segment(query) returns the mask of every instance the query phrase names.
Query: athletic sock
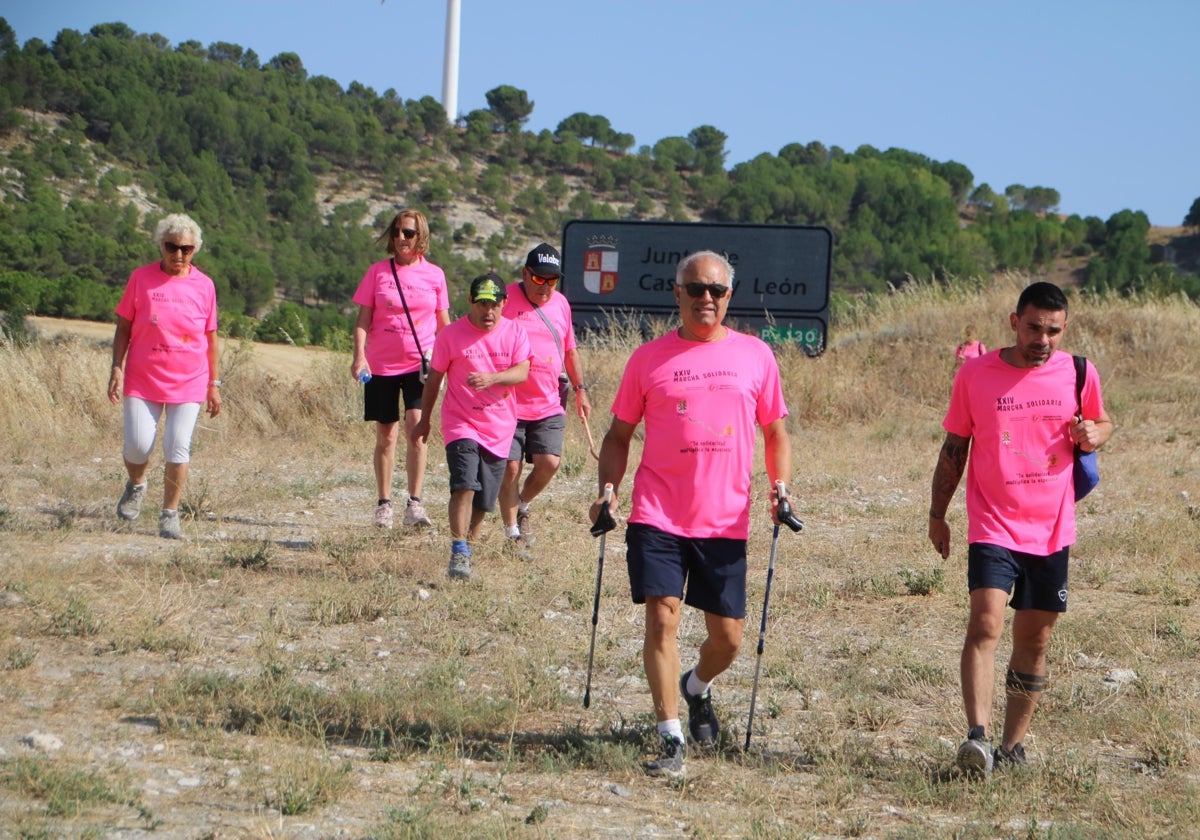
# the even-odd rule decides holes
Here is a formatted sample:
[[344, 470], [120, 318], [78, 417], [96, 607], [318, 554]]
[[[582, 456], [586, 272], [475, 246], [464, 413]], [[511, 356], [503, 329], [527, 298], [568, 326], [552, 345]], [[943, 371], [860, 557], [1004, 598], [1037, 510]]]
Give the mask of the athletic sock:
[[510, 538], [515, 538], [520, 537], [520, 531], [518, 526], [515, 524], [510, 526], [506, 526], [506, 536]]
[[692, 669], [688, 677], [686, 688], [688, 694], [692, 696], [700, 696], [709, 690], [712, 682], [705, 682], [697, 677], [695, 669]]
[[519, 499], [518, 510], [518, 515], [528, 514], [529, 510], [529, 504]]
[[657, 722], [657, 729], [661, 737], [672, 736], [681, 742], [685, 741], [680, 720], [676, 718], [671, 720], [661, 721]]

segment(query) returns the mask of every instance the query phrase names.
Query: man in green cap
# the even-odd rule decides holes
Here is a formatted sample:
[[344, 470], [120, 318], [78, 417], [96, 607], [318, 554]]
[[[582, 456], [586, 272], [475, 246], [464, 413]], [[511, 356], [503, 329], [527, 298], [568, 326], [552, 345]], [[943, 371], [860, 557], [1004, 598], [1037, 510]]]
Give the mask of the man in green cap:
[[439, 332], [434, 344], [429, 375], [422, 394], [422, 418], [412, 431], [413, 442], [427, 441], [432, 414], [444, 381], [446, 393], [440, 415], [450, 477], [449, 519], [452, 545], [448, 574], [453, 578], [467, 579], [471, 574], [471, 541], [477, 539], [485, 514], [495, 507], [517, 421], [514, 387], [527, 379], [531, 357], [529, 338], [519, 323], [500, 317], [506, 292], [503, 280], [492, 271], [473, 280], [469, 292], [470, 309], [467, 314]]

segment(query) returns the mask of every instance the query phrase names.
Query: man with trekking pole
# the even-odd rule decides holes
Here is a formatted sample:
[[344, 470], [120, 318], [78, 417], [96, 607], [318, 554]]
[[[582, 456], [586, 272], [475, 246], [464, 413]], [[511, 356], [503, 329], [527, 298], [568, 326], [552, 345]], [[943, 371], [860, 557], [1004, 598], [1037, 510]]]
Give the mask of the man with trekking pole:
[[[791, 474], [791, 444], [784, 424], [787, 414], [778, 365], [770, 348], [758, 338], [731, 330], [723, 324], [734, 287], [734, 269], [721, 254], [702, 250], [679, 261], [673, 286], [681, 327], [634, 350], [612, 403], [613, 418], [599, 452], [599, 497], [589, 512], [598, 529], [611, 528], [635, 430], [644, 421], [644, 446], [634, 479], [626, 537], [628, 571], [633, 602], [645, 605], [644, 665], [661, 737], [660, 754], [646, 765], [648, 774], [676, 778], [684, 775], [686, 747], [678, 710], [681, 693], [688, 706], [688, 728], [693, 742], [700, 747], [715, 747], [721, 730], [712, 705], [711, 683], [735, 661], [742, 639], [746, 612], [747, 545], [756, 426], [762, 427], [772, 519], [778, 524], [780, 494], [776, 482], [786, 482]], [[707, 633], [695, 665], [681, 675], [677, 635], [683, 603], [703, 611]]]

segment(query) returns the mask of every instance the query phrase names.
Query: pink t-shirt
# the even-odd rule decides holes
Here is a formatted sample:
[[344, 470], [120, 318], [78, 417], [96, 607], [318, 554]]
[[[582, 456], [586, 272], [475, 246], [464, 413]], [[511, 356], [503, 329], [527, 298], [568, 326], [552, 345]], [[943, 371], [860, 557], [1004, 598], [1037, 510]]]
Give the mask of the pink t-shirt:
[[730, 330], [725, 338], [714, 342], [688, 342], [672, 332], [635, 349], [627, 364], [614, 401], [612, 414], [631, 425], [646, 421], [642, 458], [634, 478], [630, 522], [646, 524], [682, 537], [748, 539], [751, 484], [757, 425], [765, 426], [788, 415], [782, 391], [778, 366], [771, 350], [761, 339]]
[[162, 271], [160, 262], [155, 262], [133, 270], [115, 312], [132, 323], [124, 376], [124, 395], [167, 404], [201, 403], [205, 401], [210, 377], [207, 334], [217, 330], [217, 309], [215, 288], [211, 279], [193, 265], [186, 277], [173, 277]]
[[442, 440], [447, 444], [455, 440], [471, 439], [496, 456], [507, 457], [515, 431], [517, 420], [514, 387], [498, 385], [478, 391], [467, 385], [467, 377], [474, 371], [501, 372], [531, 357], [529, 341], [524, 329], [514, 321], [500, 318], [493, 330], [483, 330], [474, 326], [467, 317], [462, 317], [439, 332], [433, 345], [432, 368], [446, 374], [445, 392], [441, 407]]
[[965, 342], [959, 345], [956, 349], [956, 359], [962, 361], [970, 358], [974, 358], [986, 354], [987, 350], [985, 346], [979, 340], [971, 342]]
[[[373, 309], [371, 322], [367, 332], [365, 354], [371, 373], [378, 375], [397, 375], [420, 370], [420, 356], [408, 322], [388, 259], [380, 261], [369, 267], [352, 298], [354, 303]], [[446, 279], [443, 270], [422, 257], [410, 265], [396, 264], [396, 271], [421, 348], [426, 354], [432, 349], [437, 325], [437, 313], [450, 309]]]
[[557, 332], [561, 345], [560, 349], [549, 329], [524, 293], [521, 281], [509, 285], [502, 315], [521, 324], [528, 335], [533, 355], [529, 379], [516, 387], [517, 415], [519, 420], [537, 420], [564, 413], [558, 394], [559, 373], [563, 370], [565, 353], [577, 348], [569, 303], [563, 294], [555, 292], [540, 309]]
[[[957, 374], [943, 428], [949, 433], [971, 439], [966, 489], [969, 543], [983, 542], [1044, 557], [1075, 543], [1073, 444], [1068, 431], [1076, 412], [1074, 363], [1070, 353], [1056, 351], [1042, 367], [1019, 369], [1001, 360], [999, 350], [966, 361]], [[1096, 419], [1104, 412], [1098, 373], [1089, 361], [1082, 397], [1084, 417]]]

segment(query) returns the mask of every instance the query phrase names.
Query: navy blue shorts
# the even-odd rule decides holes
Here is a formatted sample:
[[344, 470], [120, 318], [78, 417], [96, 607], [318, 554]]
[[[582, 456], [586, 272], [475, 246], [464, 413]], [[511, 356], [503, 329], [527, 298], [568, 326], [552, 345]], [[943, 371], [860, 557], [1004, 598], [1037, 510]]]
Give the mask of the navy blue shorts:
[[446, 445], [447, 464], [450, 476], [449, 487], [451, 491], [474, 490], [473, 508], [486, 512], [492, 511], [497, 500], [506, 465], [506, 459], [495, 455], [470, 439], [457, 439]]
[[373, 376], [364, 386], [364, 421], [373, 421], [381, 423], [394, 423], [399, 421], [400, 417], [399, 405], [402, 397], [405, 411], [420, 409], [423, 389], [418, 370], [410, 373], [390, 376]]
[[676, 536], [644, 524], [631, 523], [626, 528], [627, 564], [633, 603], [642, 604], [649, 597], [674, 597], [683, 599], [687, 605], [722, 617], [745, 619], [746, 609], [747, 542], [743, 540], [719, 538], [700, 539]]
[[508, 460], [513, 461], [521, 460], [523, 455], [526, 462], [531, 463], [533, 454], [551, 454], [557, 456], [562, 455], [566, 423], [566, 414], [556, 414], [539, 420], [519, 420], [516, 427], [514, 438], [509, 451]]
[[1036, 609], [1053, 612], [1065, 612], [1067, 608], [1069, 546], [1048, 556], [1032, 555], [985, 543], [972, 543], [968, 549], [968, 586], [970, 591], [983, 587], [1001, 589], [1012, 594], [1009, 604], [1014, 610]]

